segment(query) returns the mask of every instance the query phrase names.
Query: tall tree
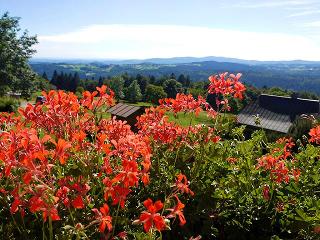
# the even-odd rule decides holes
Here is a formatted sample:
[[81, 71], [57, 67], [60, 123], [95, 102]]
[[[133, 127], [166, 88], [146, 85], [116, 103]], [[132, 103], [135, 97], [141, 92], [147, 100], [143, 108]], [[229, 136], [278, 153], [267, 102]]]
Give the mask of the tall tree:
[[176, 77], [174, 73], [171, 73], [170, 78], [171, 79], [176, 79]]
[[28, 61], [35, 52], [35, 50], [31, 47], [38, 42], [36, 36], [29, 36], [27, 31], [20, 33], [19, 22], [20, 18], [14, 17], [10, 17], [9, 13], [5, 13], [0, 19], [0, 95], [4, 95], [8, 89], [12, 89], [23, 92], [23, 94], [29, 94], [32, 90], [33, 86], [32, 82], [36, 79], [36, 74], [32, 70], [28, 63]]
[[117, 77], [113, 77], [110, 82], [110, 88], [114, 91], [116, 99], [123, 99], [125, 97], [124, 94], [124, 81], [122, 77], [120, 76], [115, 76]]
[[75, 92], [76, 92], [76, 90], [78, 87], [80, 83], [80, 78], [78, 73], [77, 72], [75, 73], [74, 74], [71, 80], [70, 87], [70, 91]]
[[182, 74], [180, 74], [177, 80], [179, 82], [184, 86], [186, 85], [186, 79], [184, 75]]
[[42, 77], [43, 79], [48, 80], [48, 77], [46, 73], [47, 72], [43, 72]]
[[151, 102], [155, 104], [159, 104], [159, 100], [167, 97], [167, 95], [162, 86], [158, 86], [151, 84], [149, 84], [146, 89], [146, 101], [147, 101]]
[[98, 82], [98, 86], [101, 87], [104, 83], [104, 78], [101, 76], [100, 75]]
[[141, 90], [142, 95], [144, 95], [147, 87], [149, 83], [149, 79], [147, 77], [143, 76], [143, 77], [138, 80], [137, 80]]
[[137, 102], [141, 100], [142, 96], [140, 88], [137, 80], [134, 80], [130, 85], [127, 90], [127, 92], [126, 99], [130, 102]]
[[163, 87], [169, 98], [175, 98], [177, 93], [182, 91], [182, 87], [181, 83], [180, 83], [174, 79], [168, 79], [163, 83]]
[[57, 86], [57, 84], [58, 74], [56, 70], [55, 69], [52, 77], [52, 78], [50, 82], [52, 85]]
[[191, 84], [191, 80], [189, 75], [187, 75], [185, 83], [185, 87], [189, 87]]

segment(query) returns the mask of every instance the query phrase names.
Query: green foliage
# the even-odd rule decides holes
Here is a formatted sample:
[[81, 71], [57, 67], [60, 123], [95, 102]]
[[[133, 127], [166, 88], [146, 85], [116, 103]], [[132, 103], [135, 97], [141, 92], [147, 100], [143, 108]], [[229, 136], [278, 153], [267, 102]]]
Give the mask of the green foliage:
[[110, 82], [110, 88], [114, 91], [115, 95], [115, 98], [118, 99], [123, 99], [125, 97], [124, 92], [124, 79], [120, 76], [116, 77], [113, 77]]
[[0, 112], [15, 112], [19, 106], [20, 105], [19, 101], [13, 98], [9, 97], [0, 97]]
[[309, 119], [298, 117], [293, 123], [289, 130], [289, 135], [295, 139], [301, 139], [304, 135], [308, 135], [309, 132], [313, 125], [311, 120]]
[[154, 104], [159, 104], [159, 100], [167, 97], [167, 95], [162, 86], [158, 86], [151, 84], [149, 84], [146, 89], [145, 96], [146, 101], [152, 102]]
[[28, 97], [34, 89], [33, 82], [36, 76], [28, 64], [28, 60], [36, 51], [31, 47], [38, 42], [35, 36], [29, 36], [27, 31], [20, 33], [19, 22], [19, 18], [14, 17], [10, 17], [8, 13], [5, 13], [0, 19], [0, 89], [0, 96], [5, 94], [8, 89], [12, 89], [13, 91], [17, 91], [22, 93], [22, 95]]
[[[254, 132], [250, 140], [244, 140], [243, 133], [244, 127], [232, 129], [229, 139], [216, 143], [201, 144], [197, 146], [183, 146], [173, 151], [169, 149], [161, 149], [155, 160], [159, 179], [151, 188], [161, 192], [166, 192], [165, 185], [171, 181], [176, 172], [185, 172], [190, 182], [190, 188], [195, 192], [195, 196], [186, 202], [185, 217], [189, 220], [184, 228], [176, 228], [169, 232], [164, 232], [165, 239], [174, 239], [178, 236], [192, 237], [200, 233], [203, 239], [271, 239], [278, 235], [278, 239], [318, 239], [312, 229], [320, 223], [320, 203], [317, 194], [320, 190], [320, 163], [318, 159], [320, 149], [311, 145], [301, 145], [299, 153], [293, 156], [296, 160], [295, 167], [300, 167], [301, 173], [299, 181], [292, 180], [288, 183], [275, 184], [267, 174], [257, 168], [257, 160], [276, 146], [274, 142], [268, 143], [265, 133], [261, 130]], [[266, 184], [271, 186], [269, 202], [263, 196], [263, 188]], [[277, 210], [279, 205], [284, 205], [283, 210]], [[228, 158], [236, 158], [235, 162], [230, 162]]]
[[192, 126], [193, 125], [202, 124], [213, 125], [213, 120], [207, 116], [206, 112], [200, 112], [198, 116], [194, 116], [196, 115], [193, 113], [185, 113], [181, 112], [175, 115], [174, 113], [170, 112], [168, 112], [167, 115], [169, 118], [169, 120], [178, 124], [185, 127], [190, 125], [190, 122]]
[[127, 89], [126, 94], [126, 100], [127, 100], [132, 103], [140, 101], [142, 98], [142, 96], [140, 88], [137, 80], [134, 80]]
[[[80, 85], [80, 78], [78, 73], [77, 72], [73, 74], [69, 73], [69, 74], [62, 72], [59, 74], [58, 75], [57, 71], [54, 71], [52, 78], [50, 82], [53, 85], [58, 89], [61, 90], [63, 90], [75, 92], [78, 86], [79, 87]], [[94, 90], [97, 85], [98, 84], [94, 81], [87, 81], [82, 83], [87, 88], [91, 90]], [[47, 75], [42, 76], [45, 78], [46, 76]]]
[[163, 86], [164, 90], [169, 98], [175, 98], [177, 93], [181, 92], [182, 84], [177, 81], [174, 79], [169, 79], [163, 82]]
[[197, 98], [200, 94], [200, 96], [205, 97], [206, 95], [206, 91], [204, 89], [198, 88], [192, 88], [188, 89], [188, 92], [195, 98]]

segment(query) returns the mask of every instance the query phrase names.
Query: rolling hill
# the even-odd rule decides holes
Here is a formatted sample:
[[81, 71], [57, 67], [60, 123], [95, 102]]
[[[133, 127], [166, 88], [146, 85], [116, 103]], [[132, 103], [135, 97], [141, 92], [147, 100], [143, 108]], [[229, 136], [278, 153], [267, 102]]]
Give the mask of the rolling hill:
[[[239, 72], [243, 73], [243, 81], [258, 87], [266, 86], [270, 87], [274, 86], [297, 91], [308, 91], [320, 94], [320, 62], [312, 62], [299, 60], [293, 61], [262, 62], [237, 59], [210, 57], [201, 58], [187, 58], [154, 59], [113, 61], [111, 60], [59, 60], [32, 60], [30, 63], [33, 69], [40, 75], [45, 71], [50, 79], [54, 70], [61, 71], [68, 73], [78, 72], [81, 78], [95, 78], [119, 75], [126, 72], [131, 75], [141, 74], [146, 75], [153, 75], [157, 77], [173, 73], [177, 76], [181, 74], [189, 75], [192, 81], [200, 81], [207, 80], [208, 76], [217, 73], [226, 71], [231, 72]], [[210, 60], [215, 59], [216, 61]]]

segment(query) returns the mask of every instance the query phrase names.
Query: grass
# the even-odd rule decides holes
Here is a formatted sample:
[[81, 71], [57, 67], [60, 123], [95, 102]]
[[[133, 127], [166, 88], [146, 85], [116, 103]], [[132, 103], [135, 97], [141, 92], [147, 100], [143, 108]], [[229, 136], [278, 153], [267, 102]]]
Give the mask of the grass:
[[167, 115], [169, 117], [169, 121], [172, 121], [182, 126], [189, 126], [190, 122], [191, 122], [192, 125], [203, 124], [209, 125], [213, 125], [213, 120], [207, 116], [206, 112], [200, 112], [198, 116], [194, 116], [196, 115], [193, 113], [184, 113], [182, 112], [178, 113], [175, 117], [174, 113], [170, 112], [168, 112]]
[[[168, 112], [165, 114], [169, 117], [169, 121], [177, 123], [178, 125], [186, 127], [190, 125], [190, 121], [192, 125], [203, 124], [205, 124], [210, 126], [214, 125], [214, 120], [208, 117], [206, 112], [202, 110], [197, 117], [194, 113], [187, 113], [181, 112], [175, 115], [173, 112]], [[150, 107], [154, 106], [154, 104], [147, 102], [143, 102], [131, 103], [124, 101], [123, 102], [125, 103], [136, 106], [141, 106]], [[226, 121], [229, 117], [231, 121], [232, 116], [234, 115], [230, 114], [227, 113], [223, 115], [220, 115], [220, 121]], [[104, 113], [103, 116], [104, 118], [108, 118], [111, 116], [107, 114], [109, 113]]]
[[129, 105], [138, 106], [151, 107], [155, 105], [149, 102], [140, 102], [132, 103], [125, 101], [120, 101]]

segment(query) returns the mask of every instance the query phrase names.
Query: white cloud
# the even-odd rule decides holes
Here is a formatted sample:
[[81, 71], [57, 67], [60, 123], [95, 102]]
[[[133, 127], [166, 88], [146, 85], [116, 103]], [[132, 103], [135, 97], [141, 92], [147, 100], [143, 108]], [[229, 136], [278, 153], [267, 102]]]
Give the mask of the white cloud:
[[320, 21], [312, 21], [314, 22], [305, 23], [304, 26], [309, 27], [318, 27], [316, 28], [320, 27]]
[[320, 10], [309, 10], [307, 11], [303, 11], [291, 14], [286, 17], [290, 18], [295, 17], [307, 16], [311, 15], [318, 14], [320, 13]]
[[116, 58], [118, 59], [162, 57], [193, 56], [197, 57], [208, 56], [216, 56], [233, 57], [245, 59], [270, 60], [288, 60], [295, 59], [320, 60], [320, 46], [315, 38], [313, 40], [303, 36], [274, 33], [249, 32], [202, 27], [181, 26], [171, 25], [126, 25], [124, 24], [112, 25], [94, 25], [86, 27], [76, 31], [57, 35], [41, 36], [39, 38], [40, 43], [37, 48], [38, 52], [37, 57], [70, 58]]
[[277, 1], [264, 1], [259, 3], [255, 2], [241, 2], [237, 4], [233, 5], [233, 7], [246, 8], [265, 8], [284, 7], [290, 7], [308, 5], [314, 3], [315, 3], [315, 1], [299, 0], [279, 0]]

